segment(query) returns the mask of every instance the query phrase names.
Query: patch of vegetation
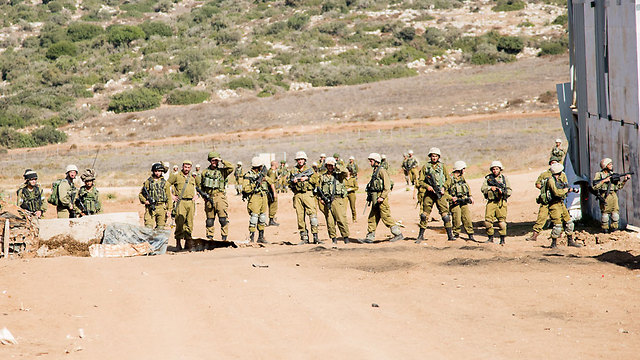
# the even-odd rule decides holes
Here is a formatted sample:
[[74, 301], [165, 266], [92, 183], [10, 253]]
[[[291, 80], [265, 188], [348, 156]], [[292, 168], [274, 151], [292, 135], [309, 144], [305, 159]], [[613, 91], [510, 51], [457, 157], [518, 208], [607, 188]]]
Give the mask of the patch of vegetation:
[[35, 147], [50, 144], [61, 143], [67, 141], [67, 135], [51, 126], [45, 126], [34, 130], [30, 133], [22, 133], [12, 129], [4, 127], [0, 128], [0, 146], [9, 149], [14, 148]]
[[76, 42], [93, 39], [104, 32], [104, 29], [100, 26], [94, 24], [78, 22], [69, 25], [66, 31], [66, 34], [70, 41]]
[[170, 92], [167, 97], [166, 103], [170, 105], [187, 105], [201, 103], [209, 99], [210, 95], [208, 92], [199, 90], [183, 89], [177, 89]]
[[76, 45], [68, 41], [60, 41], [50, 46], [46, 53], [46, 57], [51, 60], [55, 60], [62, 56], [68, 56], [75, 57], [77, 54], [77, 49]]
[[525, 8], [526, 4], [524, 1], [520, 0], [497, 0], [496, 5], [491, 9], [496, 12], [501, 12], [516, 11], [521, 10]]
[[115, 46], [128, 45], [135, 40], [145, 38], [145, 34], [143, 30], [137, 26], [131, 25], [112, 25], [107, 28], [107, 41]]
[[123, 92], [112, 96], [108, 109], [117, 113], [139, 111], [155, 108], [159, 106], [162, 98], [161, 95], [154, 91], [143, 88]]

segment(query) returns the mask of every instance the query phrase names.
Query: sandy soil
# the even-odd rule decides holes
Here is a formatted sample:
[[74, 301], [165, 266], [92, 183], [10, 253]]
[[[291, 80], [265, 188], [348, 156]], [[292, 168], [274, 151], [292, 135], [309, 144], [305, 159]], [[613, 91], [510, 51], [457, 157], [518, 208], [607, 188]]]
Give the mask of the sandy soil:
[[[525, 359], [633, 359], [640, 350], [640, 304], [635, 300], [640, 296], [638, 256], [640, 249], [635, 233], [620, 233], [579, 249], [547, 249], [546, 235], [534, 244], [523, 240], [535, 217], [533, 182], [538, 172], [509, 174], [515, 191], [509, 205], [509, 237], [505, 246], [457, 241], [448, 243], [440, 221], [431, 221], [425, 244], [417, 245], [410, 241], [391, 243], [384, 241], [389, 232], [381, 224], [377, 231], [378, 244], [281, 246], [272, 244], [262, 248], [221, 248], [201, 253], [181, 253], [142, 258], [106, 259], [62, 257], [56, 258], [1, 261], [0, 268], [5, 275], [0, 286], [0, 326], [6, 326], [17, 338], [20, 344], [0, 347], [0, 358], [148, 359], [257, 358], [315, 359], [325, 358], [348, 359], [428, 358]], [[417, 231], [418, 213], [402, 179], [396, 178], [397, 187], [391, 195], [392, 214], [406, 225], [405, 236], [414, 237]], [[279, 227], [268, 227], [265, 236], [273, 242], [298, 240], [289, 193], [280, 197]], [[239, 241], [247, 235], [248, 218], [243, 202], [230, 191], [231, 237]], [[107, 203], [107, 211], [142, 210], [137, 203]], [[194, 236], [204, 236], [204, 217], [199, 206]], [[364, 236], [367, 222], [360, 220], [351, 226], [353, 236]], [[473, 220], [482, 221], [482, 200], [473, 205]], [[479, 201], [479, 179], [471, 181], [473, 193]], [[358, 218], [362, 219], [363, 196], [359, 194]], [[477, 238], [484, 240], [484, 232], [476, 222]], [[321, 226], [321, 238], [327, 239], [326, 228]]]

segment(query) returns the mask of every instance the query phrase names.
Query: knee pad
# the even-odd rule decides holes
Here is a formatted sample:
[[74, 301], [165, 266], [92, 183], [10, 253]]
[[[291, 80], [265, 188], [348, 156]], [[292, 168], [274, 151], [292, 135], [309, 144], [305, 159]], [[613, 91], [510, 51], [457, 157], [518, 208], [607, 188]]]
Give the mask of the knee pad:
[[572, 221], [570, 221], [566, 223], [565, 227], [565, 231], [568, 232], [573, 232], [574, 230], [574, 222]]
[[310, 222], [311, 226], [318, 226], [318, 219], [316, 215], [312, 215], [311, 217], [310, 215]]
[[206, 221], [206, 227], [213, 227], [214, 225], [214, 218], [207, 218]]
[[554, 226], [551, 232], [551, 237], [555, 239], [555, 238], [559, 238], [562, 232], [562, 225], [560, 224]]
[[420, 216], [420, 220], [423, 221], [427, 221], [427, 214], [425, 213], [421, 213]]
[[602, 216], [601, 222], [604, 224], [608, 224], [609, 222], [610, 215], [607, 213], [603, 213]]
[[252, 213], [249, 220], [250, 226], [255, 227], [258, 223], [259, 219], [259, 215], [254, 213], [253, 215]]
[[618, 222], [620, 218], [620, 217], [618, 212], [615, 212], [611, 213], [611, 218], [612, 222]]
[[499, 228], [502, 230], [506, 230], [507, 226], [507, 223], [504, 221], [500, 221], [498, 224]]
[[451, 216], [447, 213], [448, 214], [444, 214], [442, 217], [443, 222], [448, 223], [451, 221]]
[[219, 221], [220, 225], [224, 227], [224, 226], [228, 224], [228, 219], [225, 217], [219, 217]]
[[265, 213], [261, 213], [259, 216], [258, 221], [261, 224], [266, 224], [267, 222], [267, 215]]
[[484, 223], [486, 228], [491, 228], [493, 226], [492, 222], [486, 221]]

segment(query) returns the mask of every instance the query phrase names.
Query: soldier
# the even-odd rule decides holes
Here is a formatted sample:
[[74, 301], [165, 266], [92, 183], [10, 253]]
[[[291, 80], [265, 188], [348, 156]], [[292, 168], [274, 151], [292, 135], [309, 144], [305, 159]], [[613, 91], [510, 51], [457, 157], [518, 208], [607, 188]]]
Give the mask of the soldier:
[[195, 208], [194, 199], [196, 192], [196, 179], [189, 175], [193, 163], [189, 160], [184, 160], [182, 166], [182, 170], [176, 174], [171, 174], [167, 182], [172, 190], [172, 195], [174, 206], [172, 213], [176, 226], [174, 234], [176, 241], [176, 247], [178, 251], [183, 249], [181, 242], [183, 238], [185, 242], [184, 250], [194, 251], [192, 240], [193, 220]]
[[101, 203], [99, 197], [99, 192], [95, 186], [95, 171], [92, 169], [86, 169], [84, 173], [81, 175], [81, 179], [85, 184], [79, 188], [76, 204], [76, 207], [80, 212], [82, 216], [96, 214], [102, 212]]
[[196, 164], [195, 166], [195, 170], [192, 174], [193, 177], [196, 177], [200, 175], [201, 173], [200, 168], [201, 170], [201, 166], [200, 164]]
[[435, 204], [443, 221], [448, 240], [451, 241], [455, 240], [453, 236], [452, 229], [451, 217], [449, 213], [449, 200], [446, 191], [450, 184], [449, 172], [446, 166], [440, 162], [441, 153], [439, 148], [432, 147], [429, 151], [428, 155], [430, 162], [426, 164], [421, 168], [419, 177], [416, 181], [416, 186], [420, 189], [419, 194], [423, 194], [421, 199], [421, 209], [419, 227], [419, 233], [415, 242], [419, 243], [424, 240], [424, 233], [428, 224], [428, 220], [434, 204]]
[[407, 153], [403, 153], [403, 160], [401, 164], [402, 169], [405, 177], [406, 184], [407, 186], [410, 184], [409, 173], [410, 168], [408, 168], [407, 159], [408, 161], [408, 155]]
[[325, 170], [326, 154], [321, 152], [319, 160], [316, 165], [320, 171], [324, 171]]
[[42, 189], [37, 183], [38, 177], [37, 173], [30, 169], [26, 169], [23, 176], [25, 180], [24, 184], [21, 185], [17, 191], [17, 206], [27, 211], [37, 218], [40, 218], [46, 210], [46, 204]]
[[214, 240], [214, 223], [217, 215], [221, 230], [221, 235], [222, 241], [227, 241], [229, 224], [228, 217], [228, 201], [226, 195], [226, 186], [228, 182], [228, 178], [234, 170], [233, 163], [221, 159], [221, 155], [216, 150], [208, 153], [207, 158], [210, 164], [196, 179], [196, 186], [201, 196], [205, 200], [204, 208], [206, 216], [206, 237], [210, 240]]
[[77, 193], [77, 189], [74, 184], [74, 180], [77, 176], [78, 170], [76, 166], [71, 164], [66, 167], [66, 175], [65, 179], [59, 180], [59, 184], [55, 190], [57, 194], [57, 218], [72, 218], [76, 217], [75, 201]]
[[[339, 165], [343, 167], [345, 166], [345, 165], [344, 161], [340, 158], [340, 154], [338, 153], [334, 153], [333, 156], [336, 162], [336, 166]], [[325, 162], [326, 164], [326, 161]]]
[[562, 140], [559, 138], [555, 140], [555, 146], [552, 148], [551, 153], [551, 157], [554, 158], [559, 158], [558, 162], [562, 162], [563, 159], [566, 153], [566, 151], [565, 150], [561, 148]]
[[287, 188], [286, 186], [288, 179], [289, 172], [288, 167], [288, 165], [285, 160], [281, 160], [280, 163], [280, 167], [278, 170], [278, 179], [279, 177], [278, 188], [279, 192], [284, 193], [285, 193]]
[[241, 180], [243, 175], [242, 170], [242, 162], [238, 161], [236, 165], [236, 167], [234, 171], [234, 176], [236, 183], [235, 187], [236, 189], [237, 194], [235, 195], [240, 195], [241, 193], [242, 186], [241, 184]]
[[291, 169], [290, 176], [289, 185], [293, 193], [293, 205], [296, 212], [298, 228], [301, 240], [300, 244], [310, 243], [306, 226], [305, 216], [309, 217], [311, 231], [314, 243], [319, 243], [318, 234], [318, 224], [316, 204], [312, 192], [317, 184], [319, 175], [306, 165], [307, 155], [302, 151], [296, 152], [296, 165]]
[[486, 206], [485, 217], [485, 224], [487, 231], [488, 238], [487, 242], [492, 243], [494, 233], [493, 222], [497, 220], [499, 225], [500, 245], [504, 245], [507, 231], [507, 225], [506, 221], [507, 213], [507, 200], [512, 192], [509, 181], [505, 175], [501, 173], [503, 169], [501, 161], [492, 161], [490, 168], [491, 173], [485, 176], [481, 190], [485, 198], [488, 202]]
[[349, 159], [349, 161], [347, 165], [347, 168], [352, 175], [353, 177], [357, 178], [358, 174], [358, 166], [355, 160], [355, 158], [354, 156], [350, 156]]
[[417, 180], [419, 177], [419, 161], [412, 155], [414, 154], [413, 150], [409, 150], [407, 156], [406, 165], [405, 169], [406, 168], [409, 174], [409, 178], [412, 185], [416, 185]]
[[165, 161], [166, 162], [162, 162], [163, 168], [163, 175], [162, 175], [165, 180], [169, 180], [168, 179], [170, 175], [169, 169], [170, 171], [170, 166], [169, 162]]
[[453, 227], [453, 238], [458, 240], [461, 229], [461, 224], [463, 225], [470, 240], [475, 241], [474, 236], [473, 224], [471, 218], [469, 207], [469, 205], [474, 203], [473, 199], [470, 193], [470, 189], [464, 177], [464, 172], [466, 168], [466, 163], [463, 161], [456, 161], [454, 164], [453, 171], [450, 184], [448, 188], [448, 192], [451, 197], [450, 200], [450, 211], [452, 215]]
[[555, 163], [549, 168], [552, 175], [548, 179], [543, 190], [547, 193], [549, 208], [549, 214], [554, 226], [551, 233], [552, 241], [550, 247], [553, 248], [557, 247], [557, 240], [560, 236], [562, 232], [564, 222], [564, 230], [567, 237], [567, 245], [574, 247], [581, 247], [581, 245], [576, 243], [573, 238], [574, 223], [564, 203], [564, 200], [569, 192], [573, 191], [566, 182], [562, 182], [562, 178], [567, 179], [563, 172], [564, 166], [559, 163]]
[[313, 162], [312, 165], [312, 167], [315, 173], [319, 173], [320, 171], [320, 170], [319, 166], [317, 162]]
[[390, 192], [390, 179], [388, 173], [380, 165], [382, 159], [379, 153], [371, 153], [368, 158], [370, 164], [373, 169], [371, 178], [366, 188], [367, 196], [367, 201], [371, 203], [371, 209], [368, 216], [368, 220], [367, 237], [361, 242], [372, 243], [375, 238], [375, 231], [380, 220], [389, 228], [394, 237], [389, 240], [393, 242], [404, 239], [399, 227], [391, 215], [388, 196]]
[[356, 212], [356, 192], [359, 188], [357, 178], [353, 174], [351, 170], [348, 170], [348, 174], [344, 184], [347, 190], [347, 196], [351, 210], [352, 220], [355, 223], [357, 219]]
[[[601, 213], [601, 228], [604, 233], [612, 231], [618, 230], [619, 226], [619, 208], [617, 192], [622, 189], [631, 176], [628, 174], [616, 178], [611, 176], [614, 174], [612, 160], [609, 158], [603, 158], [600, 163], [602, 171], [596, 173], [593, 180], [594, 184], [593, 188], [597, 193], [599, 201]], [[611, 219], [611, 224], [608, 223]]]
[[173, 173], [171, 174], [177, 175], [179, 171], [179, 167], [176, 163], [173, 167]]
[[388, 173], [389, 169], [389, 165], [387, 159], [386, 154], [382, 154], [381, 157], [381, 165]]
[[247, 209], [250, 216], [249, 224], [250, 242], [253, 242], [256, 229], [257, 228], [259, 232], [257, 243], [266, 243], [264, 236], [264, 229], [267, 225], [268, 197], [270, 191], [275, 192], [275, 188], [269, 177], [262, 171], [263, 165], [260, 161], [260, 157], [253, 157], [251, 163], [252, 168], [243, 176], [242, 189], [244, 196], [247, 200]]
[[139, 195], [139, 201], [145, 205], [144, 222], [146, 227], [163, 230], [165, 226], [167, 217], [167, 212], [170, 207], [171, 195], [170, 189], [168, 183], [163, 177], [164, 167], [161, 163], [154, 163], [151, 168], [151, 176], [144, 182]]
[[275, 191], [275, 184], [279, 183], [278, 172], [278, 164], [276, 161], [272, 161], [271, 166], [267, 173], [267, 175], [271, 181], [274, 190], [271, 195], [267, 197], [268, 201], [269, 217], [269, 222], [267, 226], [280, 226], [275, 220], [278, 208], [278, 202], [277, 191]]
[[327, 170], [320, 178], [317, 191], [319, 200], [322, 202], [329, 236], [333, 244], [337, 244], [336, 231], [336, 224], [337, 224], [345, 244], [349, 243], [349, 230], [346, 218], [346, 207], [345, 198], [347, 195], [347, 189], [344, 183], [348, 173], [344, 164], [340, 164], [333, 158], [327, 158], [325, 165]]
[[[536, 221], [533, 227], [532, 235], [525, 240], [528, 241], [536, 241], [546, 222], [549, 214], [549, 205], [548, 200], [546, 197], [546, 183], [551, 176], [551, 170], [547, 169], [539, 175], [535, 183], [536, 188], [540, 190], [540, 194], [535, 201], [540, 205]], [[551, 166], [561, 160], [561, 158], [551, 157], [548, 164]], [[561, 173], [563, 184], [568, 181], [564, 172]]]

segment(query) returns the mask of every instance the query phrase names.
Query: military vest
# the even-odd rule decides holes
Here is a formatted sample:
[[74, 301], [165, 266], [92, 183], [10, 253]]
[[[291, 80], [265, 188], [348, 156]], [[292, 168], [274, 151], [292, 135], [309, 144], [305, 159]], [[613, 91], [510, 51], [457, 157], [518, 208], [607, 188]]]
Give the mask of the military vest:
[[201, 175], [201, 185], [204, 190], [208, 192], [211, 191], [225, 191], [227, 181], [220, 170], [207, 168]]
[[408, 158], [406, 161], [406, 169], [409, 170], [410, 170], [415, 167], [418, 166], [418, 163], [416, 159], [412, 157], [413, 158]]
[[[485, 198], [490, 201], [496, 201], [500, 199], [507, 199], [507, 194], [501, 194], [498, 190], [494, 191], [492, 191], [489, 187], [489, 189], [485, 195]], [[506, 184], [506, 180], [503, 174], [501, 174], [497, 177], [492, 174], [489, 174], [485, 176], [485, 180], [494, 179], [499, 183]]]
[[167, 203], [168, 200], [165, 188], [166, 188], [166, 180], [163, 178], [156, 180], [152, 177], [149, 177], [144, 185], [148, 194], [149, 198], [147, 201], [158, 203]]
[[354, 162], [355, 163], [351, 163], [347, 164], [347, 169], [355, 176], [357, 176], [358, 170], [357, 164]]
[[431, 174], [432, 176], [435, 180], [438, 186], [441, 188], [444, 186], [446, 180], [442, 163], [438, 162], [434, 164], [432, 163], [428, 163], [426, 167], [426, 174]]
[[240, 167], [236, 167], [234, 171], [234, 176], [236, 179], [240, 179], [242, 176], [242, 168]]
[[[313, 190], [314, 186], [310, 182], [309, 180], [301, 182], [299, 181], [296, 183], [290, 182], [290, 186], [293, 192], [296, 193], [301, 193]], [[294, 167], [292, 169], [290, 174], [293, 175], [298, 174], [305, 171], [309, 169], [309, 167], [305, 164], [302, 168]]]
[[372, 192], [376, 193], [385, 191], [384, 190], [384, 182], [382, 178], [379, 174], [380, 169], [380, 165], [374, 169], [372, 173], [372, 177], [367, 185], [367, 189], [365, 190], [368, 192]]
[[98, 190], [94, 187], [89, 190], [88, 191], [84, 185], [78, 190], [78, 199], [84, 207], [83, 211], [86, 210], [87, 214], [94, 214], [99, 212], [101, 208], [99, 198], [99, 194]]
[[333, 195], [340, 197], [346, 196], [347, 192], [346, 188], [343, 182], [338, 181], [335, 176], [331, 174], [326, 173], [321, 176], [321, 189], [323, 193], [330, 196]]
[[246, 192], [244, 188], [243, 191], [248, 193], [255, 192], [261, 192], [264, 196], [269, 190], [269, 184], [266, 179], [266, 176], [256, 189], [256, 185], [257, 179], [261, 176], [261, 172], [249, 171], [242, 177], [249, 181], [251, 188], [246, 190]]
[[451, 179], [451, 185], [449, 191], [450, 195], [459, 198], [465, 198], [470, 196], [470, 189], [463, 176], [461, 174], [458, 178], [457, 176], [452, 174]]
[[40, 211], [43, 203], [42, 196], [42, 191], [36, 184], [31, 192], [25, 184], [18, 190], [17, 194], [20, 200], [20, 206], [21, 208], [33, 213], [33, 212]]

